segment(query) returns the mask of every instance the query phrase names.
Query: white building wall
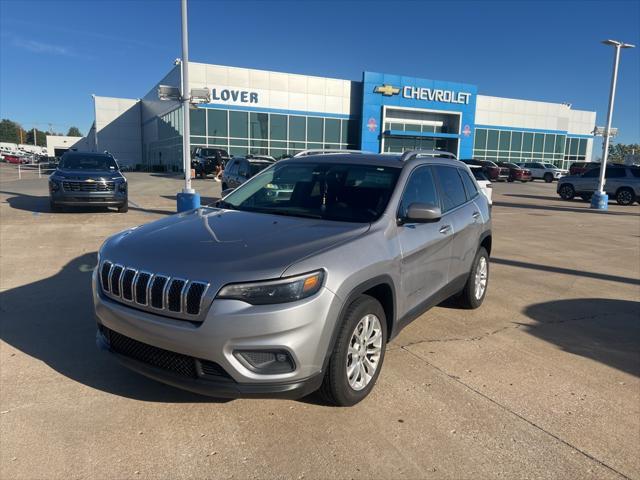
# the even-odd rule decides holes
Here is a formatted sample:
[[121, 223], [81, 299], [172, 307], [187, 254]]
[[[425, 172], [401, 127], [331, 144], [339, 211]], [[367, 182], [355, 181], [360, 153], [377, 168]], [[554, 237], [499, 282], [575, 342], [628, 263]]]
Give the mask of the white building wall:
[[596, 112], [576, 110], [570, 110], [569, 116], [568, 134], [584, 135], [592, 135], [596, 121]]
[[189, 62], [189, 79], [191, 88], [202, 88], [215, 89], [219, 97], [222, 90], [233, 90], [257, 94], [257, 102], [242, 102], [241, 99], [233, 100], [212, 99], [210, 104], [227, 105], [235, 105], [260, 108], [349, 115], [357, 112], [356, 107], [361, 101], [361, 83], [355, 81], [277, 72]]
[[76, 137], [56, 135], [46, 135], [46, 147], [48, 156], [55, 156], [55, 149], [69, 149], [75, 147], [81, 150], [85, 150], [84, 148], [80, 149], [78, 144], [82, 143], [85, 137]]
[[524, 128], [544, 130], [554, 130], [567, 131], [569, 127], [569, 120], [571, 111], [570, 106], [562, 104], [524, 100], [478, 95], [477, 97], [475, 122], [479, 125], [486, 125], [519, 128]]
[[95, 96], [95, 145], [96, 151], [101, 152], [107, 150], [123, 165], [130, 165], [142, 162], [142, 146], [140, 100], [108, 97], [101, 97]]

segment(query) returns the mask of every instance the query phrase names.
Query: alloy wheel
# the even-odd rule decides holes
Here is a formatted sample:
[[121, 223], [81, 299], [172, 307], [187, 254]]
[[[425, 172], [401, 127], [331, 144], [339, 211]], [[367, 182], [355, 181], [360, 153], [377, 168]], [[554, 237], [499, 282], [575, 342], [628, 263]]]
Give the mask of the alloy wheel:
[[488, 264], [486, 258], [483, 256], [481, 256], [478, 262], [475, 274], [475, 296], [478, 301], [483, 297], [487, 286], [488, 276]]
[[373, 314], [367, 314], [358, 322], [353, 332], [349, 343], [346, 364], [346, 372], [349, 385], [353, 390], [360, 391], [366, 387], [374, 376], [378, 367], [382, 351], [382, 329], [379, 318]]

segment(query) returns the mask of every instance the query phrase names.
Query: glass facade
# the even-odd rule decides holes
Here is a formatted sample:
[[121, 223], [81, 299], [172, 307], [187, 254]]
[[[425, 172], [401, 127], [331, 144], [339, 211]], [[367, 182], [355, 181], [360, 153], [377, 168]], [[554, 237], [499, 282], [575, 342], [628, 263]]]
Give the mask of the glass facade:
[[225, 148], [232, 155], [239, 156], [249, 154], [259, 154], [270, 155], [277, 159], [294, 154], [302, 150], [317, 148], [346, 149], [357, 149], [359, 142], [359, 121], [354, 119], [339, 119], [323, 117], [228, 110], [204, 108], [191, 110], [191, 145]]
[[485, 128], [475, 128], [474, 158], [494, 161], [517, 162], [523, 162], [540, 161], [554, 164], [559, 167], [567, 169], [571, 162], [586, 159], [587, 139], [583, 138], [572, 138], [567, 135], [541, 132], [530, 132], [514, 130], [501, 130]]

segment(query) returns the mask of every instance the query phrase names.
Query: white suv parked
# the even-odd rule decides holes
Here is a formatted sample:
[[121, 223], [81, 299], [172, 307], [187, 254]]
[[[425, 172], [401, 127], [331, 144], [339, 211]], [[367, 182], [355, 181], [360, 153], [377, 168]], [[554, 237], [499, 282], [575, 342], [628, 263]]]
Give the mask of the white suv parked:
[[550, 183], [555, 180], [557, 180], [568, 173], [568, 171], [561, 169], [550, 163], [534, 162], [528, 163], [518, 163], [518, 165], [528, 169], [531, 171], [532, 182], [535, 179], [543, 179], [545, 182]]

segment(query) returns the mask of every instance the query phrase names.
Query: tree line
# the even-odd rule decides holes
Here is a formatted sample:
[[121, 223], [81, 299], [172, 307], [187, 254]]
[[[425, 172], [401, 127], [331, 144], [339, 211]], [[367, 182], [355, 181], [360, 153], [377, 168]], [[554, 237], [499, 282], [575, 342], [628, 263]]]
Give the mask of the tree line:
[[[46, 146], [46, 135], [63, 135], [63, 133], [51, 132], [43, 131], [38, 129], [32, 129], [26, 130], [18, 123], [5, 118], [0, 121], [0, 142], [4, 142], [20, 144], [34, 144], [34, 130], [35, 130], [36, 140], [36, 146]], [[67, 136], [83, 136], [79, 129], [73, 125], [67, 132]]]

